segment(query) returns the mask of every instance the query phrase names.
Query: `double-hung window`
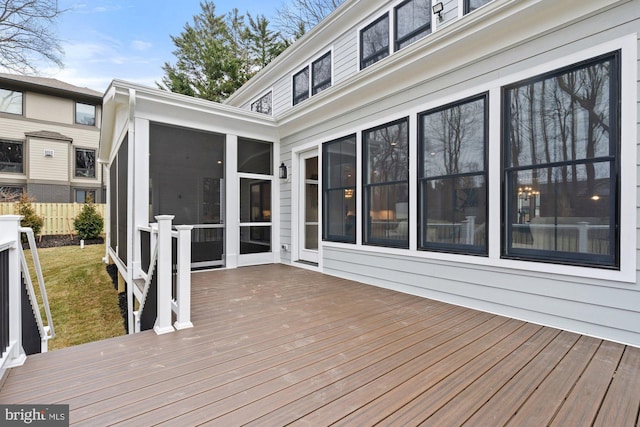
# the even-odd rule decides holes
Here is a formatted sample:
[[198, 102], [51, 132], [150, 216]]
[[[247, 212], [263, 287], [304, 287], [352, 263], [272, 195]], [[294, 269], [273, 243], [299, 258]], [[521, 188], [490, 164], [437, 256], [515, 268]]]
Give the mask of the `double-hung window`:
[[323, 180], [323, 240], [352, 243], [356, 243], [356, 218], [357, 214], [356, 199], [356, 137], [354, 135], [325, 143], [322, 148]]
[[301, 102], [309, 98], [309, 67], [307, 66], [301, 70], [293, 76], [293, 105], [296, 105]]
[[399, 50], [416, 41], [424, 37], [431, 32], [431, 0], [407, 0], [395, 8], [395, 51]]
[[620, 52], [615, 52], [510, 85], [503, 89], [504, 199], [504, 218], [505, 222], [503, 256], [511, 258], [537, 260], [557, 263], [619, 268], [619, 220], [620, 192], [619, 188], [620, 154]]
[[488, 102], [485, 94], [419, 114], [419, 190], [420, 222], [420, 249], [467, 253], [487, 254], [487, 168]]
[[373, 64], [389, 55], [389, 15], [385, 14], [369, 25], [360, 31], [360, 68], [363, 69]]
[[75, 153], [75, 177], [86, 178], [95, 178], [95, 150], [89, 149], [76, 148]]
[[19, 115], [23, 115], [23, 92], [17, 91], [0, 88], [0, 112]]
[[8, 172], [13, 173], [24, 173], [23, 160], [23, 141], [0, 140], [0, 173], [4, 173]]
[[311, 66], [312, 76], [312, 96], [331, 86], [332, 82], [331, 52], [329, 51], [319, 59], [313, 62]]
[[363, 211], [365, 228], [364, 233], [364, 244], [407, 248], [409, 244], [408, 236], [409, 224], [408, 206], [409, 198], [409, 156], [408, 117], [363, 132], [363, 187], [364, 207]]

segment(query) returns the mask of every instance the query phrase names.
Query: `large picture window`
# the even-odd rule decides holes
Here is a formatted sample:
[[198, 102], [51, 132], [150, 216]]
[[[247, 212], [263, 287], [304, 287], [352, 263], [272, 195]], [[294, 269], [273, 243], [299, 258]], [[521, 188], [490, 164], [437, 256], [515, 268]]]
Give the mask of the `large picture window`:
[[419, 116], [419, 151], [420, 245], [422, 249], [439, 250], [466, 253], [487, 253], [487, 156], [488, 114], [487, 97], [482, 95], [424, 113]]
[[323, 240], [356, 243], [356, 217], [357, 213], [356, 202], [356, 139], [353, 135], [348, 137], [325, 143], [322, 148], [323, 182]]
[[508, 257], [563, 263], [619, 267], [619, 128], [620, 118], [619, 53], [614, 53], [506, 87], [503, 93], [505, 110], [503, 136], [504, 144], [505, 211], [506, 221], [504, 255]]
[[331, 86], [332, 82], [331, 52], [328, 52], [320, 58], [312, 63], [311, 67], [312, 71], [312, 96]]
[[360, 68], [363, 69], [373, 64], [389, 55], [389, 16], [387, 13], [363, 29], [360, 34]]
[[89, 149], [76, 148], [75, 153], [75, 177], [88, 178], [95, 178], [96, 175], [95, 170], [95, 150]]
[[5, 89], [0, 88], [0, 112], [21, 115], [23, 114], [23, 93], [19, 91], [16, 91]]
[[431, 32], [431, 0], [407, 0], [395, 8], [395, 50], [399, 50], [422, 38]]
[[0, 173], [24, 173], [23, 162], [23, 142], [19, 141], [0, 140]]
[[409, 192], [408, 173], [409, 164], [408, 139], [408, 119], [407, 118], [363, 132], [364, 192], [364, 212], [365, 222], [364, 243], [383, 246], [408, 247], [408, 226], [409, 222], [408, 213]]

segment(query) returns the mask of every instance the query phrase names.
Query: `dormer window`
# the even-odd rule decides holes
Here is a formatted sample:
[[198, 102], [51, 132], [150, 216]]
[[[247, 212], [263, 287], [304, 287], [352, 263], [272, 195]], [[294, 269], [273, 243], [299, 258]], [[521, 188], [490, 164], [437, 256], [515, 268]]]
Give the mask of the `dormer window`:
[[389, 15], [385, 14], [369, 25], [360, 31], [360, 68], [363, 69], [375, 63], [389, 55]]

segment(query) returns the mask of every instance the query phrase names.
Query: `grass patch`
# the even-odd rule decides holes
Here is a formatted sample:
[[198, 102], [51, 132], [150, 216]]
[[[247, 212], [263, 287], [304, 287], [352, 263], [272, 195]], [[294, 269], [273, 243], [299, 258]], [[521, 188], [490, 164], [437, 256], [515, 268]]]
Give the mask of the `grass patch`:
[[[89, 245], [82, 249], [78, 246], [71, 246], [37, 249], [41, 264], [56, 334], [55, 338], [49, 342], [49, 350], [53, 350], [104, 339], [125, 334], [123, 322], [119, 309], [117, 293], [106, 270], [106, 266], [102, 261], [105, 251], [104, 243], [99, 245]], [[34, 287], [38, 288], [35, 273], [31, 273]], [[31, 261], [31, 255], [26, 251], [27, 260]]]

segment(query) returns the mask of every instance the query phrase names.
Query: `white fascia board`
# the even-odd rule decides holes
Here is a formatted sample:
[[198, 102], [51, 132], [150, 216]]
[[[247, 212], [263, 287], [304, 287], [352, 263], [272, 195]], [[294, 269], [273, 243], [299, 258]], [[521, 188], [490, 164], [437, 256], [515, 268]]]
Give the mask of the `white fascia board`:
[[363, 106], [392, 95], [425, 81], [431, 80], [464, 66], [517, 46], [551, 31], [615, 6], [632, 0], [496, 0], [483, 7], [483, 13], [470, 14], [415, 43], [370, 66], [347, 79], [305, 101], [304, 107], [290, 109], [277, 117], [282, 138], [307, 128], [314, 123], [322, 122], [342, 116]]

